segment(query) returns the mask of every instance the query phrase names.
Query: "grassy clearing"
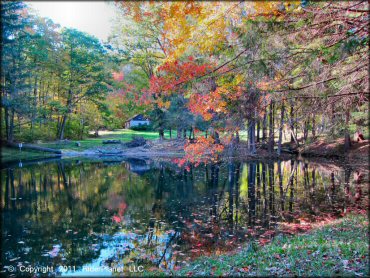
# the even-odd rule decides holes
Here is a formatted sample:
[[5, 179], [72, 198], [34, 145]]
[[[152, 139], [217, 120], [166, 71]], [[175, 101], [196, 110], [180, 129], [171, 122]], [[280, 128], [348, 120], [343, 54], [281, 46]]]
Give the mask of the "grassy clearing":
[[[89, 138], [82, 140], [74, 140], [63, 142], [43, 142], [36, 145], [40, 145], [39, 146], [57, 149], [68, 150], [82, 151], [91, 148], [104, 146], [102, 145], [103, 140], [113, 139], [120, 140], [123, 142], [131, 141], [134, 136], [141, 136], [148, 140], [154, 140], [159, 138], [158, 132], [139, 131], [135, 131], [127, 129], [120, 129], [122, 130], [108, 131], [101, 131], [99, 138]], [[50, 156], [50, 154], [36, 151], [20, 151], [16, 149], [11, 148], [1, 147], [1, 159], [2, 163], [17, 160], [36, 159]], [[165, 131], [165, 138], [170, 138], [169, 131]], [[172, 138], [176, 138], [177, 134], [176, 131], [172, 131]], [[79, 147], [76, 146], [76, 142], [78, 142], [82, 145]]]
[[[120, 129], [122, 130], [108, 131], [103, 131], [99, 133], [101, 135], [97, 138], [89, 138], [82, 140], [73, 140], [61, 143], [59, 142], [55, 142], [41, 143], [40, 146], [44, 146], [46, 147], [58, 149], [66, 149], [80, 151], [96, 147], [102, 147], [102, 141], [110, 139], [119, 140], [126, 142], [131, 141], [134, 136], [141, 136], [148, 140], [154, 140], [159, 138], [158, 132], [139, 131], [135, 131], [127, 129]], [[165, 138], [169, 138], [169, 131], [165, 131]], [[82, 145], [79, 147], [75, 146], [77, 141]], [[176, 131], [171, 134], [173, 139], [176, 135]]]
[[[159, 133], [156, 131], [136, 131], [128, 129], [118, 129], [120, 130], [108, 131], [101, 131], [98, 138], [89, 138], [82, 140], [72, 140], [64, 142], [47, 142], [38, 144], [41, 146], [58, 149], [64, 149], [80, 151], [96, 147], [100, 147], [104, 145], [101, 143], [105, 140], [120, 140], [123, 142], [127, 142], [132, 140], [134, 136], [140, 136], [147, 140], [154, 140], [159, 139]], [[171, 138], [173, 139], [177, 138], [177, 130], [172, 130]], [[165, 139], [170, 139], [170, 133], [168, 129], [164, 133]], [[79, 147], [75, 146], [77, 141], [82, 145]], [[197, 134], [197, 136], [204, 135], [204, 133], [202, 132]], [[188, 131], [187, 134], [188, 137]]]
[[[283, 276], [314, 276], [318, 277], [323, 276], [369, 276], [368, 233], [368, 219], [366, 215], [349, 215], [342, 219], [337, 220], [330, 224], [314, 230], [306, 234], [291, 236], [279, 236], [275, 238], [271, 244], [261, 247], [250, 245], [242, 251], [236, 254], [208, 257], [202, 257], [192, 262], [187, 266], [175, 271], [168, 273], [165, 272], [155, 273], [162, 276], [170, 274], [177, 276], [226, 276], [230, 275], [235, 276], [268, 276], [272, 275]], [[144, 273], [147, 275], [153, 275], [150, 273]]]

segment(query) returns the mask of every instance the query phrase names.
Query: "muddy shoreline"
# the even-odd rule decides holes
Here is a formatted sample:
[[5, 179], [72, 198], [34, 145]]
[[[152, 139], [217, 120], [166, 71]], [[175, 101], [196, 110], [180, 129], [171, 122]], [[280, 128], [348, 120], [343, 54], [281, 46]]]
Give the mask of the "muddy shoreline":
[[[280, 157], [275, 153], [271, 156], [263, 145], [257, 145], [257, 155], [249, 155], [246, 144], [243, 141], [236, 149], [230, 149], [226, 148], [220, 158], [222, 160], [238, 160], [242, 161], [249, 160], [257, 161], [262, 160], [284, 160], [293, 159], [312, 161], [322, 164], [334, 164], [338, 166], [344, 166], [368, 171], [369, 161], [369, 140], [360, 144], [354, 144], [349, 152], [345, 153], [341, 148], [340, 144], [325, 144], [321, 143], [313, 144], [296, 149], [292, 149], [289, 145], [284, 145]], [[127, 147], [123, 145], [106, 145], [92, 148], [80, 151], [69, 150], [67, 149], [61, 150], [61, 155], [57, 156], [51, 155], [42, 159], [21, 160], [23, 164], [27, 164], [27, 160], [31, 163], [51, 160], [80, 158], [125, 160], [127, 158], [156, 159], [167, 159], [182, 158], [185, 154], [184, 150], [185, 140], [154, 140], [152, 141], [147, 141], [145, 145], [134, 147]], [[15, 160], [6, 163], [2, 163], [2, 168], [17, 164], [21, 161]]]

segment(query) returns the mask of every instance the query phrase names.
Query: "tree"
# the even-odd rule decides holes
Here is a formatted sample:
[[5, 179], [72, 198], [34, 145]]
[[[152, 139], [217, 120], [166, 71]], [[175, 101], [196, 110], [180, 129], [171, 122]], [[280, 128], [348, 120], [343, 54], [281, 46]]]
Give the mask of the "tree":
[[106, 52], [97, 39], [87, 34], [74, 29], [65, 28], [61, 34], [64, 54], [63, 61], [63, 81], [65, 88], [65, 98], [67, 110], [63, 115], [59, 124], [58, 135], [59, 139], [63, 139], [65, 127], [68, 117], [78, 103], [82, 100], [93, 100], [98, 99], [102, 100], [107, 92], [111, 76], [106, 70], [104, 62]]
[[26, 101], [23, 94], [24, 90], [28, 87], [27, 81], [27, 75], [26, 50], [31, 35], [28, 30], [29, 26], [29, 19], [25, 10], [25, 5], [21, 2], [16, 1], [12, 2], [7, 1], [5, 2], [1, 2], [2, 33], [1, 52], [2, 60], [1, 58], [2, 101], [2, 107], [4, 108], [5, 134], [7, 141], [12, 142], [14, 139], [14, 123], [16, 113], [21, 113], [24, 108], [28, 108]]

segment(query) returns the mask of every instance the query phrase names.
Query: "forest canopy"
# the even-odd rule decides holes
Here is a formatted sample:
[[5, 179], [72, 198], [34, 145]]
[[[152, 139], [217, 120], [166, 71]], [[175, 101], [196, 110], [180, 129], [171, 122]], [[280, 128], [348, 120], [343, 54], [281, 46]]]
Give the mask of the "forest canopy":
[[297, 145], [322, 135], [332, 138], [344, 137], [346, 147], [350, 146], [352, 134], [357, 131], [364, 133], [368, 125], [369, 82], [368, 36], [369, 10], [368, 1], [328, 2], [296, 1], [180, 2], [165, 2], [145, 1], [112, 3], [120, 12], [108, 41], [102, 42], [90, 35], [75, 29], [62, 28], [51, 20], [31, 14], [24, 2], [14, 1], [1, 3], [2, 30], [1, 111], [2, 140], [32, 142], [38, 140], [84, 139], [93, 130], [124, 128], [125, 121], [139, 113], [151, 119], [154, 128], [163, 139], [165, 130], [176, 130], [179, 138], [189, 133], [189, 139], [197, 139], [195, 144], [185, 146], [191, 158], [205, 152], [218, 153], [227, 145], [239, 142], [240, 131], [247, 131], [248, 153], [256, 154], [256, 143], [263, 142], [272, 154], [276, 144], [279, 155], [285, 131], [289, 134], [289, 140]]

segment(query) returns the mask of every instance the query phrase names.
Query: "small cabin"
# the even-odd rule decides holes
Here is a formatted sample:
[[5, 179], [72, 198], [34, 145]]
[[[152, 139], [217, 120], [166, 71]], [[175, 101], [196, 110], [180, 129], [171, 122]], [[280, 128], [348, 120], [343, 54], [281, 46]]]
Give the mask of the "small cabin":
[[129, 128], [142, 125], [150, 125], [150, 120], [141, 114], [140, 114], [133, 117], [127, 121], [125, 123], [125, 128]]

